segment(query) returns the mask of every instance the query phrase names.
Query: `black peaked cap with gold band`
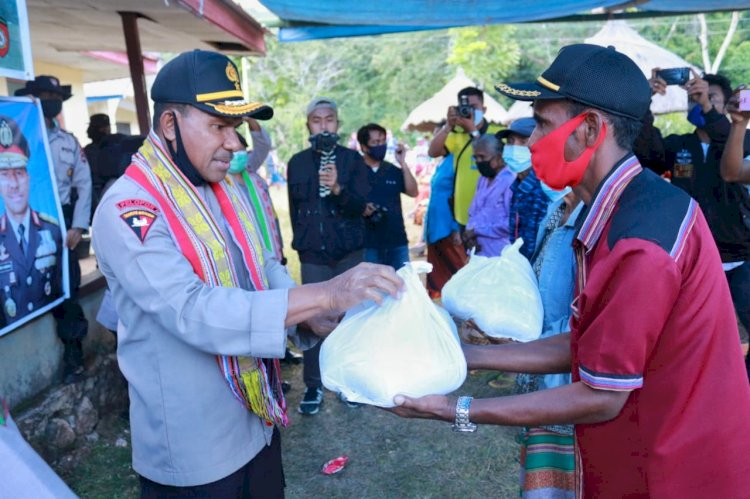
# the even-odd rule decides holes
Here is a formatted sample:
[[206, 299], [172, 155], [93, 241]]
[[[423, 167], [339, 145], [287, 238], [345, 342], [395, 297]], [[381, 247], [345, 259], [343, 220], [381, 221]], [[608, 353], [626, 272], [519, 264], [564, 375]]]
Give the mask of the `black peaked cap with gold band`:
[[562, 48], [548, 69], [534, 82], [511, 84], [501, 83], [494, 86], [497, 91], [513, 99], [525, 101], [557, 99], [569, 99], [617, 115], [641, 120], [649, 108], [651, 97], [651, 90], [645, 75], [632, 60], [612, 47], [605, 47], [588, 44], [574, 44]]
[[156, 77], [151, 90], [152, 101], [156, 102], [188, 104], [213, 115], [228, 117], [249, 117], [260, 120], [267, 120], [273, 117], [273, 108], [264, 104], [245, 100], [236, 66], [228, 57], [218, 53], [196, 49], [179, 55], [162, 67]]

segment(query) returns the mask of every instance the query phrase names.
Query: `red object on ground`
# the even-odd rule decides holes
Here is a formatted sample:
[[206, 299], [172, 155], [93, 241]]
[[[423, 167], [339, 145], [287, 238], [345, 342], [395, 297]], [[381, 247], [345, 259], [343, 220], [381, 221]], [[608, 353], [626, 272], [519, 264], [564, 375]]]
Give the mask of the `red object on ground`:
[[340, 456], [325, 463], [322, 468], [321, 471], [323, 474], [330, 475], [336, 474], [344, 469], [349, 459], [347, 456]]

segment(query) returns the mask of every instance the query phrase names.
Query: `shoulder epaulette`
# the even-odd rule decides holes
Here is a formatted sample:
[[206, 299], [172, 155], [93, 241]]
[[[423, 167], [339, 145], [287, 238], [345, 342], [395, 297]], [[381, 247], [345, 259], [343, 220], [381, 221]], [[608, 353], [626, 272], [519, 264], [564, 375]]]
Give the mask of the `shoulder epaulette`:
[[45, 222], [50, 223], [55, 225], [59, 225], [57, 218], [53, 217], [50, 215], [40, 212], [36, 212], [41, 220]]

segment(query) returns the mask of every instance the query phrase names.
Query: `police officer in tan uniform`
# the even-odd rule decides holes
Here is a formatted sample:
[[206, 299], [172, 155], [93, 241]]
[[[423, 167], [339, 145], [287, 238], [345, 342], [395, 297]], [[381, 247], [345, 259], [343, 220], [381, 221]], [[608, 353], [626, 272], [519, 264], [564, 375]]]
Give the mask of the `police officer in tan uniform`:
[[[330, 332], [339, 313], [366, 299], [382, 300], [382, 293], [396, 294], [401, 282], [392, 268], [364, 263], [328, 281], [297, 287], [272, 253], [258, 250], [257, 227], [242, 236], [236, 216], [251, 228], [253, 215], [239, 196], [226, 198], [222, 193], [238, 192], [227, 175], [233, 153], [241, 148], [235, 129], [245, 115], [265, 120], [272, 116], [271, 108], [244, 100], [236, 66], [224, 55], [198, 50], [179, 55], [163, 67], [153, 83], [154, 126], [126, 174], [115, 182], [99, 203], [94, 218], [94, 245], [100, 268], [106, 278], [119, 315], [117, 361], [129, 385], [133, 468], [141, 477], [141, 497], [283, 497], [284, 482], [277, 419], [262, 415], [254, 404], [242, 404], [227, 377], [230, 356], [266, 361], [283, 357], [288, 333], [309, 348], [316, 339], [305, 331], [296, 334], [288, 328], [303, 323], [321, 337]], [[244, 386], [262, 406], [269, 393], [281, 401], [280, 390], [257, 391], [257, 386]]]
[[74, 250], [80, 242], [83, 232], [88, 230], [90, 221], [92, 185], [90, 169], [80, 145], [72, 134], [60, 128], [55, 118], [60, 114], [63, 102], [72, 96], [70, 85], [61, 85], [57, 77], [41, 75], [26, 83], [25, 87], [15, 92], [17, 96], [31, 95], [40, 99], [47, 129], [49, 148], [54, 166], [59, 199], [62, 205], [67, 231], [65, 243], [69, 250], [70, 298], [53, 312], [57, 321], [57, 332], [65, 347], [63, 359], [65, 382], [70, 383], [82, 379], [84, 371], [82, 339], [87, 333], [88, 323], [78, 302], [77, 294], [81, 278], [81, 273], [77, 254]]

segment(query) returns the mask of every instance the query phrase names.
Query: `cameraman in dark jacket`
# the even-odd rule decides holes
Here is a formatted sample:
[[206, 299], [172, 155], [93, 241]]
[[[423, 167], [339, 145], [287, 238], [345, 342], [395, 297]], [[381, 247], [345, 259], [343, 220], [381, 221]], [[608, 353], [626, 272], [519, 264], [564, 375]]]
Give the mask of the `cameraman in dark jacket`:
[[[720, 164], [729, 135], [731, 124], [726, 115], [726, 105], [733, 93], [729, 80], [723, 76], [707, 74], [702, 77], [694, 73], [694, 78], [685, 84], [690, 103], [687, 120], [697, 127], [692, 133], [679, 135], [673, 134], [663, 139], [659, 130], [653, 126], [650, 116], [645, 117], [641, 134], [634, 147], [634, 151], [644, 165], [661, 174], [670, 172], [672, 184], [684, 190], [698, 202], [705, 216], [719, 251], [737, 314], [746, 330], [750, 330], [750, 227], [750, 197], [745, 186], [721, 175]], [[667, 83], [654, 71], [650, 82], [653, 93], [665, 93]], [[750, 156], [750, 137], [744, 136], [744, 157]]]
[[[293, 233], [292, 247], [298, 252], [301, 264], [302, 284], [326, 281], [363, 262], [364, 228], [363, 215], [365, 211], [368, 192], [367, 170], [361, 157], [357, 152], [338, 145], [338, 119], [336, 102], [326, 98], [314, 98], [307, 107], [307, 125], [310, 136], [311, 147], [296, 154], [288, 162], [287, 175], [290, 215]], [[318, 412], [323, 399], [323, 393], [320, 375], [319, 345], [304, 352], [304, 381], [307, 388], [299, 409], [301, 414], [312, 415]]]

